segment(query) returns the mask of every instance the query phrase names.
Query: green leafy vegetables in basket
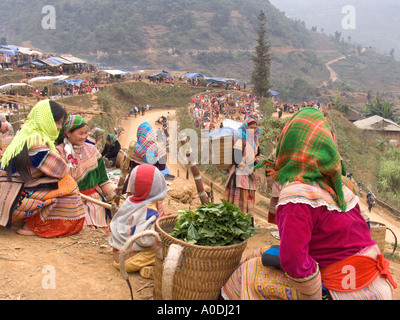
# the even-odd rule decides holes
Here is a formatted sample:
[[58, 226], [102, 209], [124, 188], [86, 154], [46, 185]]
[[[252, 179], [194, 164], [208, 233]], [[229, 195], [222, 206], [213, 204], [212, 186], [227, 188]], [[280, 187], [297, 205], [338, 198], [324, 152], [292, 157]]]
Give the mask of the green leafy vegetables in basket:
[[188, 243], [203, 246], [227, 246], [241, 243], [242, 242], [254, 235], [255, 228], [252, 225], [251, 214], [243, 214], [238, 207], [222, 199], [222, 203], [203, 205], [199, 207], [194, 211], [186, 209], [178, 211], [179, 215], [176, 222], [173, 230], [171, 236]]

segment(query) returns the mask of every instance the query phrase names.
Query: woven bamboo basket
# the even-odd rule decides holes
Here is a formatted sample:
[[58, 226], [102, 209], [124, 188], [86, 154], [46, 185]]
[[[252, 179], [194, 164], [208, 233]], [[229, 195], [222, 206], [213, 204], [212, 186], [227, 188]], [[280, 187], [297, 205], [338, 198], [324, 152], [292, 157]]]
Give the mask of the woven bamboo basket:
[[212, 163], [216, 165], [218, 169], [223, 170], [228, 170], [232, 167], [233, 159], [233, 144], [232, 146], [233, 136], [224, 136], [217, 138], [211, 140], [211, 159]]
[[393, 235], [395, 240], [394, 249], [392, 253], [393, 255], [396, 250], [397, 246], [397, 238], [394, 232], [384, 224], [380, 222], [372, 221], [370, 221], [371, 231], [371, 236], [372, 240], [376, 241], [379, 248], [382, 254], [384, 254], [385, 248], [386, 234], [387, 230], [391, 231]]
[[[154, 300], [217, 300], [222, 287], [239, 265], [241, 260], [242, 255], [247, 245], [247, 241], [235, 245], [223, 247], [211, 247], [192, 245], [171, 236], [170, 235], [175, 225], [177, 215], [161, 217], [156, 222], [156, 231], [159, 235], [162, 241], [163, 250], [158, 250], [155, 262], [154, 271]], [[169, 259], [169, 255], [175, 246], [183, 248], [176, 258], [177, 264], [172, 276], [167, 275], [166, 263]]]
[[371, 229], [370, 227], [371, 232], [371, 236], [372, 240], [376, 241], [379, 248], [382, 254], [384, 253], [386, 236], [386, 225], [383, 224], [378, 222], [372, 221], [370, 223]]

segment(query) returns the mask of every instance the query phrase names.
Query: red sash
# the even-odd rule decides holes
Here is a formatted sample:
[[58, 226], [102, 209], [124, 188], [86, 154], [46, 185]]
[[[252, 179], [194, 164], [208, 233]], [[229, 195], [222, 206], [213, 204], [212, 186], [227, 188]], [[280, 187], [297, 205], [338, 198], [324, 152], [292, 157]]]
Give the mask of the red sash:
[[81, 190], [80, 192], [83, 194], [87, 196], [89, 196], [97, 192], [96, 190], [98, 187], [98, 185], [96, 185], [96, 186], [87, 190]]
[[[394, 288], [398, 287], [389, 270], [390, 263], [382, 254], [378, 254], [377, 258], [375, 259], [371, 257], [360, 255], [354, 255], [324, 268], [320, 268], [323, 283], [326, 289], [342, 292], [350, 292], [359, 290], [368, 286], [380, 275], [385, 279], [389, 281]], [[347, 280], [346, 278], [350, 279], [352, 270], [354, 271], [355, 283], [351, 288], [344, 288], [343, 282]]]

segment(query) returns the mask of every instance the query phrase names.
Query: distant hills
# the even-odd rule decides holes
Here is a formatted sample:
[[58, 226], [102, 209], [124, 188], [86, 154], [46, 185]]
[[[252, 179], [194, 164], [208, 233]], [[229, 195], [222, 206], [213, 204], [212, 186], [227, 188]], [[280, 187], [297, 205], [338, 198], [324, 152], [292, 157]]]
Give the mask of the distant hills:
[[[400, 2], [396, 0], [306, 0], [299, 1], [297, 0], [270, 0], [270, 2], [280, 10], [286, 13], [287, 17], [303, 20], [308, 28], [316, 27], [320, 30], [323, 29], [324, 33], [334, 35], [336, 31], [340, 32], [346, 41], [350, 36], [352, 41], [367, 47], [371, 46], [381, 53], [388, 54], [394, 49], [394, 54], [397, 60], [400, 60], [400, 33], [397, 31], [400, 24]], [[355, 29], [344, 29], [341, 22], [346, 19], [347, 13], [346, 6], [352, 6], [355, 11]], [[342, 12], [343, 8], [345, 13]]]
[[[51, 1], [47, 0], [2, 0], [0, 15], [2, 19], [0, 41], [4, 40], [9, 44], [20, 45], [56, 53], [70, 53], [95, 63], [102, 68], [110, 67], [130, 70], [147, 69], [177, 70], [202, 73], [206, 75], [231, 77], [248, 82], [253, 68], [250, 58], [253, 53], [258, 30], [257, 16], [262, 9], [267, 15], [267, 35], [272, 47], [273, 58], [271, 82], [277, 90], [289, 89], [313, 92], [314, 88], [324, 85], [359, 91], [386, 91], [397, 94], [400, 87], [400, 64], [391, 57], [348, 41], [335, 39], [317, 31], [310, 31], [301, 20], [290, 19], [267, 0], [210, 0], [206, 1], [190, 0], [88, 0], [84, 1], [66, 0]], [[50, 12], [41, 10], [49, 5], [55, 9], [55, 29], [43, 29], [43, 22], [48, 22]], [[336, 83], [329, 82], [332, 75], [326, 64], [342, 56], [346, 58], [330, 65], [338, 75]]]
[[[267, 1], [259, 0], [244, 1], [230, 0], [199, 1], [193, 0], [115, 0], [89, 0], [82, 2], [70, 0], [58, 0], [53, 4], [56, 14], [56, 29], [43, 29], [42, 22], [46, 16], [41, 9], [50, 4], [48, 0], [27, 1], [23, 0], [3, 0], [0, 10], [2, 21], [1, 31], [6, 35], [7, 41], [21, 44], [26, 41], [47, 51], [62, 52], [91, 56], [102, 64], [123, 64], [127, 67], [142, 66], [151, 66], [159, 61], [169, 67], [187, 64], [180, 57], [185, 53], [191, 54], [191, 58], [202, 64], [217, 64], [226, 59], [241, 59], [241, 52], [254, 48], [257, 29], [257, 15], [262, 8], [267, 14], [271, 39], [298, 47], [304, 47], [310, 38], [304, 26], [283, 17], [280, 12]], [[210, 55], [204, 54], [211, 49], [214, 53]]]

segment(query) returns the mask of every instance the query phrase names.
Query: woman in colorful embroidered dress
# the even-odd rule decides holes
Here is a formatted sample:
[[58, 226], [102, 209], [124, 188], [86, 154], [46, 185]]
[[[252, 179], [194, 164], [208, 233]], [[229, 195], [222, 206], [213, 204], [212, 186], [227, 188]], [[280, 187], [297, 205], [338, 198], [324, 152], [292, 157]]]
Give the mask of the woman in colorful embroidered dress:
[[[393, 299], [393, 288], [397, 287], [389, 271], [389, 261], [384, 258], [375, 242], [371, 238], [368, 224], [360, 213], [359, 200], [345, 176], [340, 157], [328, 123], [320, 111], [311, 107], [307, 107], [300, 110], [287, 124], [278, 138], [275, 161], [265, 161], [267, 173], [282, 186], [276, 210], [276, 218], [281, 242], [278, 250], [266, 248], [259, 249], [237, 269], [222, 289], [222, 296], [227, 299], [322, 299], [323, 293], [326, 298], [337, 300], [352, 299]], [[275, 256], [278, 252], [280, 264], [277, 268], [268, 263], [269, 257]]]
[[[69, 166], [71, 175], [77, 182], [81, 193], [96, 200], [106, 202], [112, 201], [115, 195], [115, 186], [108, 178], [103, 158], [96, 147], [92, 144], [85, 142], [88, 136], [88, 127], [86, 122], [80, 115], [70, 115], [64, 124], [63, 129], [64, 140], [61, 144], [57, 146], [57, 150]], [[86, 208], [85, 225], [104, 229], [108, 230], [107, 218], [107, 214], [111, 214], [105, 208], [97, 204], [84, 200], [84, 203]]]
[[255, 201], [256, 185], [260, 180], [258, 172], [253, 170], [254, 164], [257, 161], [260, 154], [258, 137], [261, 133], [261, 129], [258, 127], [256, 119], [248, 118], [234, 134], [234, 163], [229, 172], [229, 177], [225, 187], [225, 200], [238, 206], [243, 213], [252, 213]]
[[[25, 235], [36, 235], [47, 238], [68, 236], [80, 232], [83, 226], [85, 212], [77, 184], [68, 174], [69, 170], [67, 163], [58, 155], [54, 142], [57, 138], [63, 122], [66, 116], [66, 112], [62, 106], [53, 101], [43, 100], [32, 109], [24, 125], [7, 149], [2, 159], [1, 168], [6, 170], [9, 179], [17, 177], [25, 183], [21, 192], [16, 198], [16, 207], [12, 209], [12, 220], [16, 226], [24, 222], [24, 226], [16, 232]], [[4, 170], [0, 174], [5, 175]]]
[[[167, 192], [167, 185], [163, 174], [154, 166], [147, 164], [143, 164], [136, 167], [132, 172], [127, 191], [128, 197], [113, 218], [110, 224], [111, 233], [110, 244], [114, 249], [114, 266], [119, 268], [119, 250], [131, 236], [153, 228], [155, 220], [163, 214], [157, 210], [157, 202], [163, 201]], [[138, 271], [147, 266], [153, 265], [155, 260], [154, 237], [143, 237], [134, 243], [133, 251], [130, 256], [125, 262], [126, 272], [133, 272]]]

